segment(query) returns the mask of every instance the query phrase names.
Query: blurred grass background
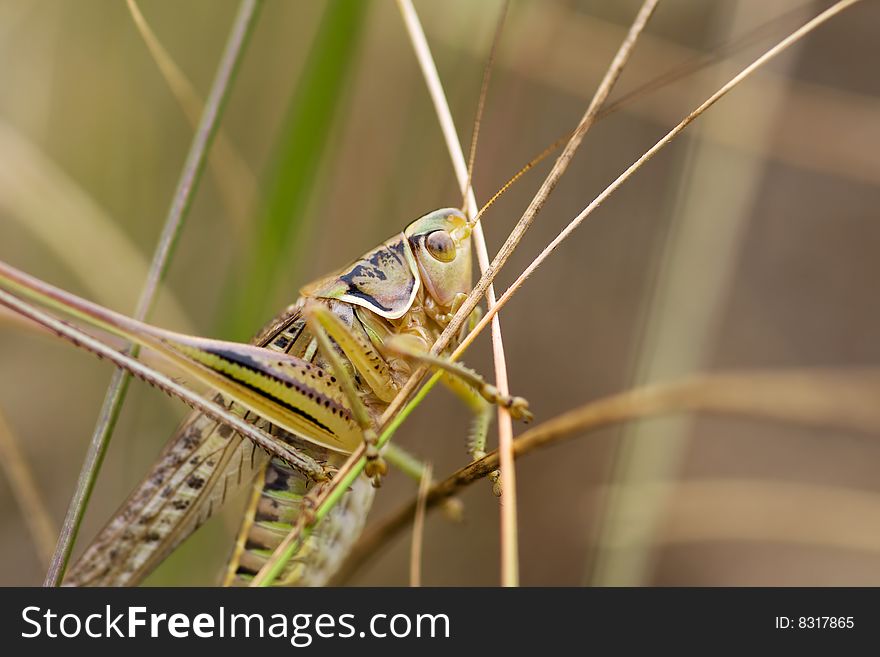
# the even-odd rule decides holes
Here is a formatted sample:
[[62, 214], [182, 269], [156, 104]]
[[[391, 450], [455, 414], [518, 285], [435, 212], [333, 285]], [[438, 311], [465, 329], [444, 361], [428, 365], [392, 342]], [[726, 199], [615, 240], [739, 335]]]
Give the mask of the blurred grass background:
[[[539, 420], [627, 386], [696, 370], [827, 365], [854, 366], [880, 363], [877, 250], [880, 243], [880, 83], [876, 75], [880, 7], [865, 3], [833, 20], [726, 99], [607, 203], [530, 282], [502, 314], [512, 389], [530, 400]], [[152, 322], [215, 337], [245, 337], [295, 298], [300, 285], [347, 262], [428, 210], [460, 203], [445, 148], [394, 3], [383, 0], [297, 3], [270, 0], [265, 4], [221, 127], [258, 187], [238, 205], [209, 172], [198, 194]], [[522, 580], [524, 584], [880, 584], [880, 446], [874, 437], [742, 420], [692, 418], [610, 430], [525, 458], [519, 467]], [[126, 313], [131, 311], [191, 137], [191, 127], [157, 68], [122, 1], [0, 0], [0, 259]], [[637, 1], [513, 1], [487, 105], [474, 179], [478, 199], [485, 199], [524, 163], [576, 123], [637, 8]], [[110, 373], [106, 364], [46, 337], [0, 314], [0, 410], [25, 449], [55, 519], [61, 522]], [[597, 192], [708, 94], [770, 44], [769, 40], [736, 53], [730, 61], [646, 96], [595, 127], [562, 183], [500, 278], [501, 289]], [[619, 95], [797, 5], [806, 20], [829, 2], [727, 0], [718, 3], [662, 2], [614, 95]], [[185, 410], [140, 384], [131, 391], [81, 533], [81, 549], [143, 475]], [[465, 145], [498, 5], [461, 1], [417, 3]], [[466, 521], [455, 526], [438, 514], [427, 519], [423, 575], [425, 584], [495, 584], [498, 579], [498, 502], [480, 484], [465, 493]], [[141, 1], [139, 6], [158, 38], [204, 98], [237, 5], [233, 0]], [[439, 391], [409, 421], [399, 439], [443, 474], [463, 463], [468, 414], [455, 399]], [[151, 580], [156, 583], [212, 584], [237, 522], [233, 509], [198, 532]], [[0, 484], [0, 585], [37, 584], [43, 573], [6, 480]], [[532, 173], [500, 200], [484, 221], [490, 249], [500, 244], [540, 181]], [[408, 543], [399, 538], [355, 577], [354, 584], [406, 584]], [[381, 490], [372, 517], [378, 519], [415, 494], [414, 483], [395, 473]], [[484, 372], [492, 371], [484, 337], [466, 360]], [[273, 252], [282, 258], [268, 269], [252, 263]]]

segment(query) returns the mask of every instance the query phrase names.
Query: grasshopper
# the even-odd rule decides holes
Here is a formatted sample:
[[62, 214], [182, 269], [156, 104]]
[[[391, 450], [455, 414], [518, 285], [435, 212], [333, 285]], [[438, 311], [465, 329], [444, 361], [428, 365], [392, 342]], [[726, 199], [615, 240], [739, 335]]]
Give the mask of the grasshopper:
[[246, 417], [256, 414], [271, 434], [305, 456], [311, 468], [274, 458], [224, 425], [196, 411], [185, 420], [154, 466], [69, 573], [66, 582], [73, 585], [136, 585], [230, 496], [253, 481], [253, 493], [225, 578], [227, 584], [241, 583], [253, 576], [303, 512], [306, 498], [324, 470], [337, 466], [364, 440], [368, 441], [366, 472], [328, 519], [321, 523], [283, 575], [280, 584], [322, 585], [332, 574], [359, 533], [373, 498], [373, 487], [387, 468], [375, 447], [372, 427], [411, 373], [413, 362], [425, 361], [444, 370], [451, 389], [464, 397], [480, 417], [481, 430], [470, 443], [471, 456], [482, 455], [490, 403], [505, 405], [516, 419], [531, 419], [525, 399], [505, 396], [462, 365], [427, 356], [428, 350], [452, 318], [471, 286], [470, 238], [473, 225], [460, 210], [448, 208], [429, 213], [339, 271], [303, 287], [299, 300], [276, 317], [254, 340], [254, 346], [184, 336], [142, 325], [78, 299], [82, 312], [98, 317], [96, 325], [169, 355], [176, 364], [220, 390], [213, 400]]

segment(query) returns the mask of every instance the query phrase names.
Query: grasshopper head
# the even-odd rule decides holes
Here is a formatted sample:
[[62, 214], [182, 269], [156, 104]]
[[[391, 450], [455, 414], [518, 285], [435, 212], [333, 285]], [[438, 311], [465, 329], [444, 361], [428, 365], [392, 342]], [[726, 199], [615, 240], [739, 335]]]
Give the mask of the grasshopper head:
[[422, 280], [428, 292], [440, 306], [449, 307], [458, 293], [468, 293], [471, 288], [471, 252], [470, 241], [471, 227], [465, 215], [458, 209], [447, 208], [434, 211], [412, 222], [404, 231], [417, 261]]

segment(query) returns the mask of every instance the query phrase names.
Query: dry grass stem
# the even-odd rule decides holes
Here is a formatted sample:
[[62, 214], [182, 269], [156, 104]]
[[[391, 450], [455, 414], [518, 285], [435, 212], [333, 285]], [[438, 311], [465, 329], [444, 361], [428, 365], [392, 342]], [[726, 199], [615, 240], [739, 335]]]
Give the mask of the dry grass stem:
[[[833, 370], [754, 371], [708, 374], [671, 382], [645, 386], [593, 401], [528, 430], [514, 440], [514, 456], [520, 457], [539, 449], [612, 425], [655, 416], [687, 412], [698, 412], [750, 417], [822, 427], [832, 427], [880, 435], [880, 405], [875, 403], [880, 396], [880, 369]], [[363, 563], [389, 540], [412, 521], [418, 502], [413, 500], [363, 537], [355, 547], [334, 581], [343, 582]], [[496, 469], [499, 463], [499, 453], [495, 451], [455, 472], [431, 487], [426, 496], [426, 508], [431, 509]]]
[[182, 401], [191, 408], [199, 411], [219, 422], [229, 425], [237, 432], [277, 457], [320, 477], [321, 473], [316, 472], [294, 452], [286, 449], [276, 440], [254, 425], [246, 421], [242, 417], [188, 389], [171, 378], [149, 367], [126, 353], [115, 350], [96, 338], [44, 312], [0, 288], [0, 303], [42, 326], [57, 336], [110, 362], [122, 371], [135, 376], [165, 393]]
[[[458, 181], [462, 189], [468, 216], [473, 220], [478, 215], [478, 207], [471, 183], [472, 170], [465, 160], [442, 84], [420, 22], [410, 0], [397, 0], [418, 61], [427, 85]], [[504, 586], [516, 586], [518, 582], [518, 559], [515, 470], [511, 459], [502, 466], [502, 475], [506, 493], [501, 512], [501, 581]], [[495, 314], [492, 323], [492, 339], [496, 386], [502, 394], [509, 394], [509, 385], [500, 322]], [[506, 2], [496, 31], [491, 52], [483, 81], [472, 143], [471, 164], [473, 161], [483, 104], [488, 86], [490, 67], [499, 39], [507, 6]], [[489, 257], [482, 226], [477, 222], [473, 232], [475, 249], [480, 270], [484, 274], [489, 267]], [[498, 409], [499, 431], [499, 446], [508, 452], [513, 436], [512, 420], [506, 409]], [[496, 300], [494, 286], [490, 285], [485, 290], [488, 308], [494, 307]]]
[[[222, 129], [218, 130], [214, 146], [209, 156], [209, 163], [217, 184], [217, 190], [235, 227], [242, 229], [256, 192], [256, 179], [243, 158]], [[190, 80], [177, 65], [147, 22], [135, 0], [127, 0], [127, 6], [134, 22], [162, 76], [192, 127], [197, 129], [204, 107], [203, 103]]]
[[[876, 140], [879, 102], [875, 96], [835, 85], [785, 78], [773, 69], [766, 69], [762, 75], [752, 81], [749, 90], [730, 99], [730, 113], [735, 116], [739, 107], [747, 108], [781, 85], [788, 87], [788, 120], [779, 125], [772, 143], [750, 138], [734, 127], [708, 127], [701, 137], [721, 147], [764, 156], [771, 160], [819, 173], [840, 176], [870, 185], [880, 184], [880, 156], [877, 152], [858, 148], [867, 135]], [[600, 64], [582, 56], [582, 44], [610, 48], [622, 38], [624, 31], [619, 25], [582, 12], [574, 13], [563, 5], [551, 3], [520, 3], [520, 19], [507, 34], [518, 47], [501, 53], [498, 64], [516, 75], [574, 97], [589, 98], [580, 80], [600, 78]], [[671, 125], [681, 118], [684, 99], [689, 98], [693, 89], [710, 83], [711, 74], [695, 75], [715, 62], [716, 58], [657, 35], [646, 34], [641, 41], [638, 69], [630, 72], [650, 81], [608, 103], [597, 118], [614, 108], [626, 107], [625, 113], [639, 120]], [[713, 45], [710, 49], [726, 54], [753, 45], [754, 41], [772, 32], [788, 33], [807, 19], [794, 20], [800, 14], [811, 15], [810, 3], [802, 3], [796, 11], [787, 12], [731, 41]], [[460, 40], [456, 22], [438, 13], [429, 30], [435, 41], [458, 53], [479, 57], [481, 46], [476, 41]], [[692, 84], [657, 94], [646, 92], [681, 77], [694, 77]], [[549, 38], [559, 41], [552, 68], [545, 65], [545, 44]], [[822, 126], [823, 118], [835, 116], [834, 125]], [[815, 139], [803, 139], [805, 130], [814, 135]], [[781, 31], [789, 22], [793, 27]]]
[[[553, 168], [520, 220], [491, 264], [486, 267], [481, 256], [481, 246], [485, 248], [481, 231], [475, 231], [478, 257], [483, 275], [465, 302], [432, 349], [433, 354], [440, 353], [459, 330], [484, 293], [490, 294], [488, 308], [493, 326], [493, 344], [499, 344], [500, 326], [496, 329], [494, 291], [489, 292], [494, 277], [512, 253], [561, 177], [619, 77], [641, 33], [659, 0], [645, 0], [581, 121]], [[515, 469], [511, 449], [513, 429], [509, 413], [499, 409], [499, 445], [502, 455], [500, 470], [505, 493], [502, 508], [502, 584], [507, 585], [518, 585], [518, 566]], [[442, 90], [427, 45], [411, 4], [408, 0], [398, 0], [409, 30], [432, 95], [443, 99]], [[450, 114], [444, 103], [435, 100], [441, 124], [444, 128], [450, 151], [459, 154], [453, 157], [457, 173], [463, 170], [466, 179], [467, 172], [450, 115], [447, 122], [443, 117]], [[495, 358], [497, 386], [502, 394], [508, 394], [506, 366], [502, 353], [496, 348]], [[467, 190], [469, 211], [473, 212], [476, 206], [471, 189]]]
[[15, 436], [1, 411], [0, 413], [0, 462], [26, 525], [32, 538], [39, 559], [44, 566], [48, 567], [55, 545], [58, 533], [54, 523], [43, 499], [35, 476]]
[[[154, 303], [156, 293], [168, 267], [184, 221], [190, 208], [207, 161], [207, 155], [217, 130], [231, 86], [261, 5], [261, 0], [242, 0], [219, 63], [210, 92], [184, 164], [133, 317], [139, 321], [144, 320]], [[58, 586], [61, 582], [92, 490], [131, 379], [126, 372], [120, 369], [114, 372], [107, 390], [84, 462], [62, 526], [57, 546], [44, 582], [44, 586]], [[130, 352], [136, 356], [138, 349], [133, 346]]]
[[[531, 202], [486, 271], [476, 285], [470, 295], [439, 339], [435, 349], [439, 346], [445, 348], [452, 336], [458, 332], [466, 319], [471, 313], [486, 289], [509, 258], [563, 175], [586, 133], [595, 121], [597, 115], [623, 70], [644, 27], [656, 7], [658, 0], [646, 0], [643, 4], [575, 131]], [[497, 306], [489, 309], [487, 315], [494, 316], [498, 310]]]
[[[628, 168], [600, 194], [560, 232], [558, 236], [533, 260], [502, 295], [495, 306], [489, 309], [474, 329], [462, 342], [457, 352], [464, 350], [485, 327], [491, 319], [510, 299], [526, 280], [575, 229], [637, 171], [675, 138], [693, 121], [739, 84], [761, 67], [822, 24], [849, 7], [855, 4], [860, 0], [842, 0], [820, 14], [771, 48], [736, 75], [686, 117]], [[498, 272], [493, 263], [494, 274]]]
[[432, 467], [429, 463], [424, 469], [419, 485], [416, 501], [415, 515], [413, 521], [413, 527], [410, 560], [410, 587], [421, 587], [421, 567], [424, 537], [424, 526], [426, 514], [426, 503], [427, 495], [432, 479]]

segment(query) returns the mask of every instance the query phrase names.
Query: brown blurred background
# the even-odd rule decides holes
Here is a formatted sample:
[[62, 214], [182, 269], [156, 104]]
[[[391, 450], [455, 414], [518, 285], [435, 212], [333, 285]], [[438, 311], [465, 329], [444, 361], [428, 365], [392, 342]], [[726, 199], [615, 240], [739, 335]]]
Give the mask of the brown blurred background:
[[[723, 100], [593, 215], [529, 282], [501, 315], [513, 391], [528, 398], [539, 421], [606, 394], [695, 371], [757, 367], [876, 365], [879, 361], [880, 193], [880, 4], [864, 2], [828, 23]], [[739, 419], [682, 417], [605, 430], [529, 456], [518, 462], [522, 583], [530, 585], [630, 584], [639, 585], [880, 585], [880, 444], [874, 436]], [[0, 258], [46, 280], [127, 313], [132, 311], [193, 132], [121, 1], [0, 0]], [[461, 203], [446, 150], [394, 2], [372, 0], [365, 14], [355, 57], [318, 170], [295, 260], [277, 272], [278, 292], [255, 291], [270, 309], [292, 302], [300, 285], [352, 259], [428, 210]], [[251, 223], [288, 104], [324, 9], [324, 3], [267, 1], [223, 119], [223, 133], [237, 172], [230, 187], [207, 172], [151, 322], [166, 327], [224, 338], [224, 309], [234, 269], [253, 237]], [[659, 7], [612, 99], [795, 8], [803, 9], [721, 63], [641, 98], [596, 125], [549, 203], [498, 280], [501, 289], [610, 181], [731, 75], [830, 2], [731, 0], [713, 3], [668, 0]], [[640, 3], [605, 0], [512, 2], [487, 103], [474, 178], [478, 199], [486, 199], [525, 162], [576, 124]], [[35, 472], [55, 523], [62, 520], [111, 372], [108, 365], [0, 314], [0, 409]], [[499, 3], [433, 2], [417, 2], [463, 141], [467, 142]], [[185, 411], [145, 385], [133, 385], [82, 530], [79, 551], [139, 480]], [[428, 517], [423, 580], [432, 585], [494, 585], [499, 579], [498, 503], [484, 483], [463, 494], [467, 520], [456, 526], [439, 514]], [[141, 1], [144, 17], [202, 98], [207, 94], [237, 3], [227, 0]], [[464, 463], [468, 413], [454, 398], [440, 390], [406, 423], [399, 440], [444, 475]], [[205, 526], [150, 580], [156, 584], [213, 584], [236, 524], [235, 509]], [[0, 481], [0, 585], [39, 584], [44, 572], [5, 478]], [[498, 247], [541, 181], [546, 166], [517, 183], [485, 218], [490, 251]], [[351, 580], [358, 585], [407, 584], [408, 534], [402, 534]], [[381, 490], [370, 520], [376, 522], [413, 497], [415, 485], [396, 472]], [[491, 373], [488, 338], [482, 337], [466, 361]], [[246, 319], [255, 331], [270, 314]]]

